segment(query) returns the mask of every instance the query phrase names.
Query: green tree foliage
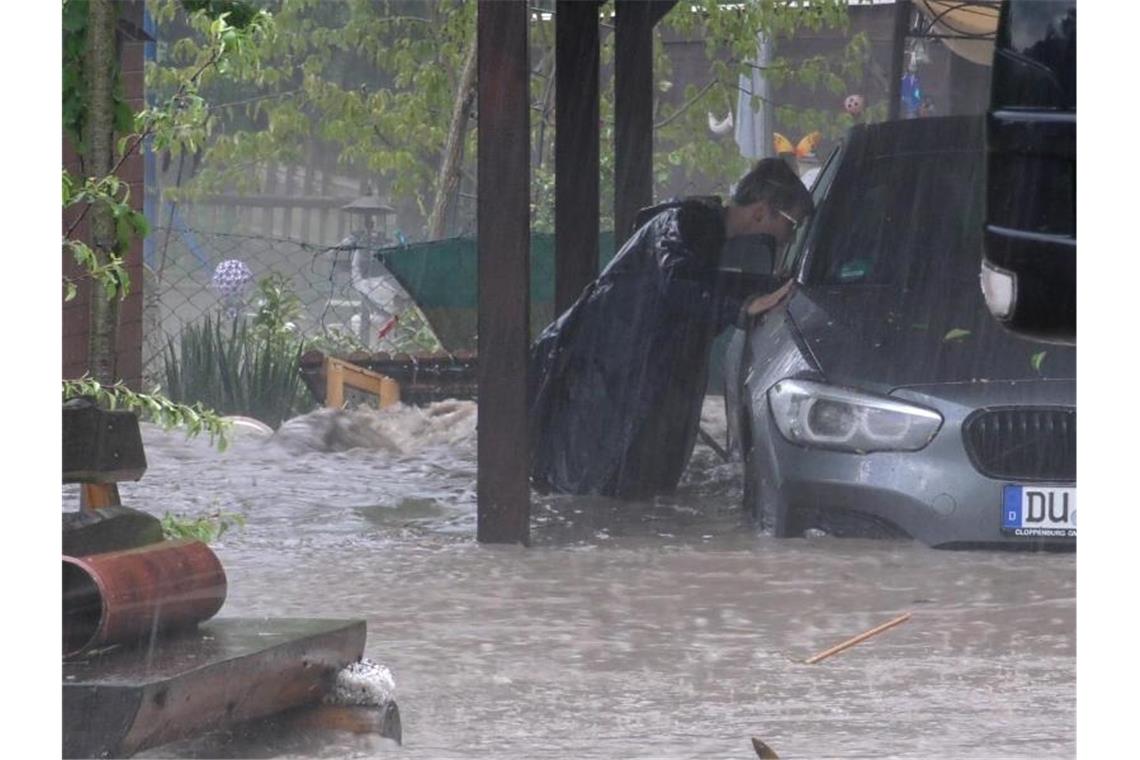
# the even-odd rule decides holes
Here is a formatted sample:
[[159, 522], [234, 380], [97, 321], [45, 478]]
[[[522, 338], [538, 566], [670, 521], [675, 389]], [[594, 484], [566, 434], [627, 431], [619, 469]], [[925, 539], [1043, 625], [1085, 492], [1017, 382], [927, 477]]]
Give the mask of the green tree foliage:
[[[771, 88], [812, 93], [824, 92], [834, 97], [837, 105], [848, 92], [848, 83], [860, 81], [870, 61], [870, 44], [864, 32], [849, 36], [843, 49], [832, 55], [795, 59], [780, 53], [787, 41], [805, 32], [848, 29], [848, 0], [824, 0], [793, 5], [781, 0], [756, 0], [740, 3], [717, 0], [700, 0], [688, 4], [691, 13], [677, 7], [661, 22], [665, 28], [690, 39], [704, 39], [709, 72], [705, 86], [688, 85], [680, 105], [658, 104], [656, 137], [661, 147], [655, 157], [655, 174], [660, 182], [672, 167], [679, 167], [686, 177], [704, 176], [718, 181], [712, 187], [724, 188], [748, 168], [748, 161], [740, 156], [734, 140], [691, 139], [691, 135], [706, 135], [707, 112], [735, 111], [741, 75], [750, 77], [755, 67], [758, 33], [774, 41], [775, 54], [762, 71]], [[836, 137], [853, 124], [852, 117], [838, 108], [830, 110], [805, 109], [775, 102], [775, 128], [791, 137], [819, 130], [827, 139]], [[663, 82], [670, 78], [668, 59], [658, 52], [655, 68]], [[885, 117], [885, 105], [880, 104], [867, 115], [870, 120]], [[759, 109], [762, 99], [753, 95], [752, 108]]]
[[[317, 0], [283, 0], [273, 9], [278, 33], [259, 42], [257, 53], [262, 65], [254, 75], [239, 79], [241, 86], [216, 87], [208, 121], [212, 137], [195, 183], [196, 189], [215, 189], [229, 184], [239, 190], [254, 189], [252, 169], [267, 161], [298, 161], [308, 140], [318, 140], [335, 148], [342, 165], [359, 174], [378, 174], [388, 179], [391, 194], [414, 198], [426, 218], [439, 155], [445, 140], [465, 45], [474, 33], [474, 2], [321, 2]], [[201, 22], [191, 21], [188, 34], [168, 43], [159, 64], [148, 71], [148, 84], [155, 92], [169, 91], [201, 57]], [[179, 4], [167, 0], [156, 3], [156, 18], [173, 27], [179, 19]], [[368, 86], [380, 74], [382, 86]], [[202, 86], [212, 86], [213, 80], [207, 76]]]
[[[203, 92], [209, 91], [208, 138], [199, 155], [199, 169], [182, 194], [223, 189], [256, 191], [257, 168], [267, 162], [300, 162], [306, 146], [316, 142], [333, 150], [346, 174], [382, 178], [392, 199], [412, 199], [423, 220], [430, 215], [465, 53], [474, 38], [477, 3], [458, 0], [273, 0], [276, 32], [257, 41], [258, 70], [219, 80], [220, 70], [202, 76]], [[655, 68], [660, 96], [655, 110], [656, 176], [659, 184], [678, 170], [700, 191], [723, 190], [747, 165], [731, 139], [709, 139], [706, 113], [736, 106], [738, 78], [755, 55], [757, 31], [782, 40], [805, 30], [846, 27], [847, 0], [829, 0], [797, 5], [769, 0], [734, 3], [699, 0], [679, 3], [657, 27]], [[536, 230], [550, 230], [553, 216], [553, 65], [554, 25], [551, 2], [532, 3], [531, 56], [533, 222]], [[174, 0], [151, 0], [167, 44], [147, 76], [152, 92], [169, 92], [202, 60], [204, 21], [181, 19], [182, 5]], [[865, 36], [855, 34], [840, 55], [797, 61], [777, 56], [766, 72], [774, 85], [826, 90], [841, 99], [845, 81], [861, 76], [870, 50]], [[672, 74], [661, 35], [703, 39], [709, 64], [707, 82], [670, 94]], [[602, 95], [602, 225], [608, 224], [612, 203], [613, 83], [609, 76]], [[815, 128], [833, 136], [851, 122], [845, 114], [779, 109], [779, 124], [797, 135]], [[612, 5], [601, 6], [603, 72], [612, 68]], [[475, 134], [469, 129], [464, 152], [465, 191], [474, 193]], [[474, 215], [474, 203], [468, 202], [459, 209], [469, 221]]]

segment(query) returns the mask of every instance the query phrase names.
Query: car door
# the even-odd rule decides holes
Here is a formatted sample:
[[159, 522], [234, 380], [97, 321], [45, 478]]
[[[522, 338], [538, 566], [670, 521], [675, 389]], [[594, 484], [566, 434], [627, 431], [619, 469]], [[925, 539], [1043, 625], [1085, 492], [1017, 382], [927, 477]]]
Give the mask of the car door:
[[[727, 444], [731, 451], [740, 440], [739, 436], [741, 420], [747, 411], [742, 402], [743, 387], [752, 359], [747, 333], [764, 319], [763, 315], [747, 321], [742, 321], [733, 329], [726, 348], [724, 370], [724, 392], [728, 439]], [[775, 280], [785, 280], [790, 277], [795, 277], [799, 280], [805, 258], [815, 237], [814, 231], [817, 215], [813, 214], [800, 228], [793, 239], [777, 257], [772, 269]], [[814, 204], [817, 210], [825, 200], [839, 165], [845, 143], [841, 142], [826, 159], [811, 189]]]

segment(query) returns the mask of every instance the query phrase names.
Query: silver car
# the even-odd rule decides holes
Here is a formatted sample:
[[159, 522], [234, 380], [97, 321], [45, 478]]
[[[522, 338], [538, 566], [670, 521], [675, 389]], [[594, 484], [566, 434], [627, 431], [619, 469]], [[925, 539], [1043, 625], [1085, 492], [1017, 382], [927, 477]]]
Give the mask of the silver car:
[[1015, 545], [1029, 547], [1076, 547], [1076, 462], [1075, 347], [1032, 342], [1007, 332], [987, 311], [978, 281], [984, 198], [983, 123], [977, 118], [948, 116], [855, 127], [830, 157], [812, 190], [818, 209], [776, 264], [777, 274], [796, 277], [799, 288], [782, 306], [734, 332], [725, 357], [725, 394], [730, 440], [745, 462], [745, 506], [764, 528], [779, 536], [797, 536], [814, 529], [837, 535], [912, 537], [933, 546]]

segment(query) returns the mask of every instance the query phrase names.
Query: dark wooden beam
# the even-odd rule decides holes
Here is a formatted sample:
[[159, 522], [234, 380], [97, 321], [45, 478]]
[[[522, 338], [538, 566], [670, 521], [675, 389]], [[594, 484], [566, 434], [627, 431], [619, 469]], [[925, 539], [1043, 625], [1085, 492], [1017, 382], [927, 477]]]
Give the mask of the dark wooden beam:
[[897, 0], [895, 10], [891, 69], [890, 98], [888, 114], [888, 120], [896, 120], [900, 118], [901, 104], [901, 80], [905, 70], [905, 42], [910, 23], [911, 5], [910, 0]]
[[561, 313], [575, 301], [582, 290], [597, 275], [599, 258], [598, 239], [600, 214], [599, 209], [599, 43], [598, 2], [589, 1], [557, 0], [555, 8], [556, 36], [555, 97], [555, 314]]
[[651, 15], [652, 24], [655, 25], [677, 4], [677, 0], [650, 0], [650, 5], [652, 6]]
[[652, 203], [653, 114], [653, 26], [674, 4], [673, 0], [615, 0], [615, 203], [614, 208], [615, 238], [620, 241], [630, 234], [638, 210]]
[[478, 308], [478, 407], [477, 540], [483, 543], [529, 543], [529, 449], [527, 431], [526, 379], [529, 336], [529, 211], [528, 10], [526, 0], [480, 0], [478, 7], [478, 167], [477, 234], [479, 303]]

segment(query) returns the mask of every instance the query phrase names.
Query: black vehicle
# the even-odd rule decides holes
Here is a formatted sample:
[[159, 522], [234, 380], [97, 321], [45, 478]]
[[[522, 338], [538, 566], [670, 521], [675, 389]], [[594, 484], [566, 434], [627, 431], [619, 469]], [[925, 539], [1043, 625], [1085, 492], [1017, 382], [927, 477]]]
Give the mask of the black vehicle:
[[1014, 332], [1050, 342], [1074, 342], [1076, 327], [1076, 0], [1009, 0], [1002, 5], [997, 32], [991, 84], [991, 105], [987, 122], [988, 178], [982, 285], [990, 312]]
[[908, 536], [933, 546], [989, 545], [1074, 546], [1076, 540], [1075, 411], [1075, 347], [1041, 344], [1005, 330], [988, 312], [976, 280], [982, 233], [985, 161], [982, 117], [941, 117], [853, 127], [826, 164], [812, 192], [818, 207], [776, 266], [779, 273], [796, 277], [799, 287], [785, 304], [735, 332], [726, 353], [726, 412], [731, 439], [744, 457], [745, 505], [763, 527], [778, 536], [797, 536], [812, 528], [839, 536]]

